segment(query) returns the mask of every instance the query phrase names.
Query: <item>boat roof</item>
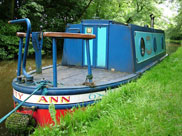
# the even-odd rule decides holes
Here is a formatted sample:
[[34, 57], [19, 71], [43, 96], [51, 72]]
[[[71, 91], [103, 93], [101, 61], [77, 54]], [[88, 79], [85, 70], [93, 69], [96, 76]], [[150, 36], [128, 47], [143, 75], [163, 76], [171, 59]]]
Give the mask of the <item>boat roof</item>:
[[118, 22], [111, 20], [97, 19], [88, 19], [86, 20], [82, 20], [81, 23], [84, 24], [90, 23], [94, 24], [92, 23], [99, 24], [114, 24], [127, 25], [127, 24], [119, 22]]

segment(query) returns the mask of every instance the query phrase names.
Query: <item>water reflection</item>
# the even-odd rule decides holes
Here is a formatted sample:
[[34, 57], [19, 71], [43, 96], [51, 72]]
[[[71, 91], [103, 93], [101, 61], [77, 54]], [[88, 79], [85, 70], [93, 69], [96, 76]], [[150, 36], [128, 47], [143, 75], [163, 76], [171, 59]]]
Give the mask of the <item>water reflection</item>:
[[[16, 59], [11, 61], [1, 61], [0, 64], [0, 118], [4, 116], [6, 114], [13, 109], [13, 101], [12, 97], [13, 93], [11, 84], [13, 79], [14, 78], [16, 77], [17, 63]], [[27, 61], [27, 65], [26, 67], [27, 71], [31, 71], [31, 70], [35, 69], [35, 60], [33, 59], [28, 59]], [[51, 57], [45, 57], [47, 58], [43, 58], [42, 63], [43, 66], [52, 65], [52, 61]], [[3, 123], [1, 124], [0, 125], [0, 136], [9, 136], [9, 135], [4, 127], [4, 123]], [[61, 61], [61, 59], [59, 56], [58, 58], [58, 63], [62, 62]]]
[[167, 42], [166, 45], [166, 51], [169, 55], [176, 51], [178, 48], [178, 47], [182, 46], [181, 44], [173, 43]]
[[[15, 77], [16, 71], [16, 61], [4, 61], [0, 62], [0, 117], [4, 116], [9, 111], [13, 108], [12, 91], [11, 82], [14, 77]], [[2, 135], [0, 136], [7, 135], [6, 131], [2, 125], [0, 127], [0, 133], [1, 131], [0, 135]]]

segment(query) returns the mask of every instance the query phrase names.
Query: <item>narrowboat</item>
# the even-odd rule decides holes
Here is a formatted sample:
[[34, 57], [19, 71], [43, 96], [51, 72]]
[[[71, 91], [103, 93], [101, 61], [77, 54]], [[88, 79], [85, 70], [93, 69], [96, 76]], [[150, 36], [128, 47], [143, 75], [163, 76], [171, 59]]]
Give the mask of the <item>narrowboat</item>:
[[[19, 53], [18, 60], [17, 75], [12, 82], [13, 92], [13, 98], [15, 107], [19, 105], [15, 111], [24, 114], [29, 114], [35, 119], [37, 123], [43, 126], [52, 122], [48, 108], [52, 102], [55, 106], [57, 119], [59, 120], [60, 116], [64, 116], [64, 114], [74, 107], [90, 105], [99, 100], [106, 94], [108, 89], [111, 89], [119, 86], [137, 78], [144, 72], [162, 60], [167, 56], [166, 53], [165, 36], [164, 31], [145, 26], [144, 27], [131, 24], [124, 24], [109, 20], [84, 20], [79, 24], [68, 24], [66, 28], [66, 32], [31, 32], [31, 24], [29, 19], [25, 18], [25, 19], [12, 20], [8, 23], [27, 23], [27, 33], [17, 32], [16, 35], [20, 38], [19, 43]], [[44, 67], [42, 67], [42, 57], [41, 52], [43, 44], [43, 39], [49, 36], [52, 40], [52, 57], [53, 65]], [[36, 69], [27, 73], [26, 62], [29, 45], [31, 39], [35, 53]], [[61, 38], [64, 39], [62, 62], [57, 62], [57, 40]], [[24, 37], [26, 40], [24, 47], [24, 53], [22, 58], [23, 41]]]

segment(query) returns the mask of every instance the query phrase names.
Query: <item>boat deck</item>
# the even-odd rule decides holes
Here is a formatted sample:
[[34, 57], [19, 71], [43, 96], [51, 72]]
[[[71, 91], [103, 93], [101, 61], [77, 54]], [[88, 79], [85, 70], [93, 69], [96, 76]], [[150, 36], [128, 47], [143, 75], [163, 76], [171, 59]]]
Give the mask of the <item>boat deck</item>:
[[[58, 87], [79, 87], [80, 86], [84, 87], [83, 83], [85, 82], [87, 74], [87, 68], [79, 67], [57, 66], [57, 77]], [[120, 80], [128, 75], [129, 75], [129, 73], [112, 71], [106, 70], [104, 69], [92, 68], [93, 77], [93, 81], [96, 86], [99, 85], [108, 84], [106, 83], [111, 83], [114, 81], [120, 81]], [[34, 78], [35, 81], [39, 81], [43, 79], [51, 81], [53, 81], [53, 69], [52, 67], [42, 71], [42, 74], [37, 74], [35, 73], [33, 74]]]

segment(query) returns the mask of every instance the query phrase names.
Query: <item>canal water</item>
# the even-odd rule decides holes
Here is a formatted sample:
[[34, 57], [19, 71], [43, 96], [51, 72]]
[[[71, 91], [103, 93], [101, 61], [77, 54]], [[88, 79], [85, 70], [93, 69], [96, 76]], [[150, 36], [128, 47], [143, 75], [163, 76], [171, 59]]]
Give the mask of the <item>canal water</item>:
[[[13, 79], [16, 77], [17, 64], [17, 60], [12, 60], [10, 61], [1, 61], [0, 64], [0, 118], [7, 114], [7, 113], [13, 109], [12, 88], [11, 84]], [[27, 65], [26, 67], [27, 71], [30, 71], [35, 69], [35, 60], [33, 59], [28, 59], [27, 61]], [[7, 133], [9, 132], [5, 129], [5, 124], [3, 123], [1, 124], [0, 125], [0, 136], [9, 136], [11, 135]], [[45, 57], [47, 58], [43, 58], [42, 63], [43, 66], [52, 65], [52, 57]], [[61, 63], [61, 59], [62, 58], [58, 57], [57, 63]]]
[[[14, 77], [16, 77], [17, 64], [17, 60], [13, 60], [11, 61], [1, 61], [0, 64], [0, 118], [7, 114], [7, 113], [13, 109], [12, 89], [11, 83]], [[182, 45], [171, 43], [166, 43], [167, 45], [167, 52], [169, 55], [177, 50], [177, 48], [181, 46]], [[28, 59], [27, 62], [27, 70], [31, 71], [31, 70], [35, 69], [35, 61], [32, 59]], [[5, 128], [4, 126], [5, 126], [3, 122], [1, 125], [0, 123], [0, 136], [9, 136], [8, 132]], [[52, 57], [48, 58], [43, 58], [42, 63], [43, 66], [50, 65], [52, 65]], [[58, 63], [62, 62], [59, 56]]]

